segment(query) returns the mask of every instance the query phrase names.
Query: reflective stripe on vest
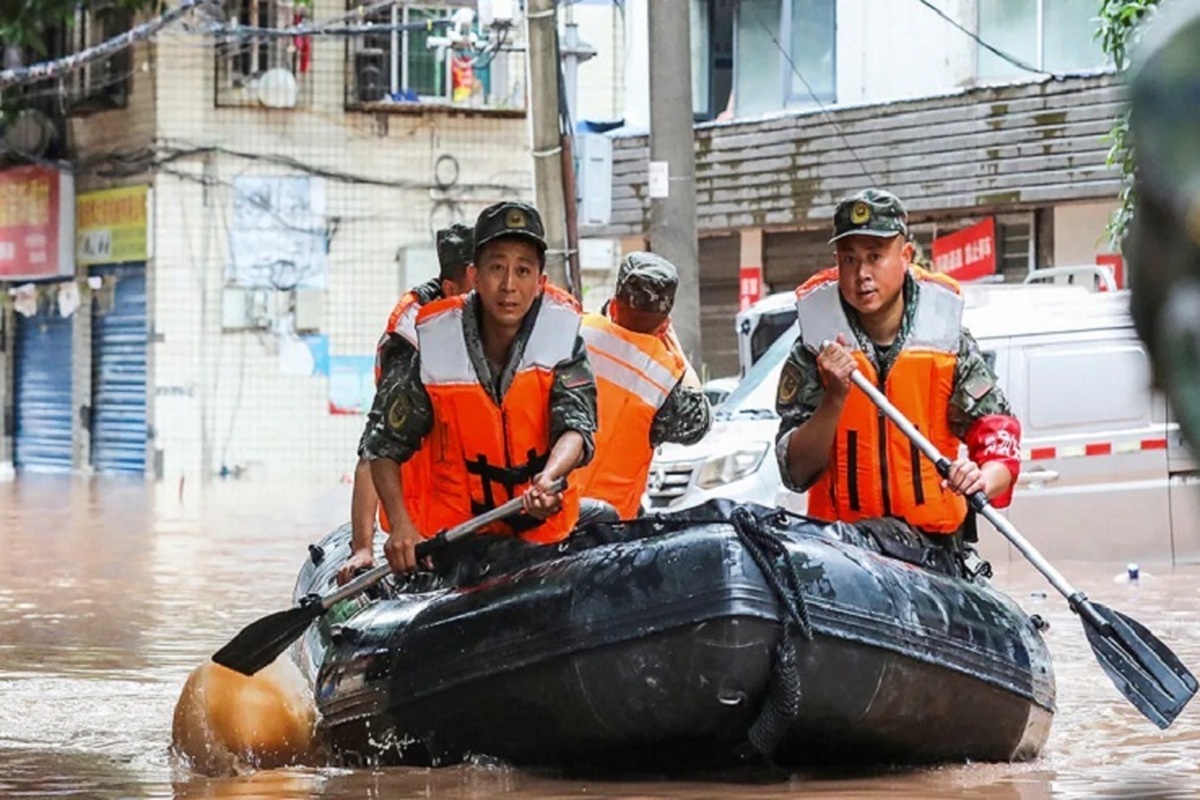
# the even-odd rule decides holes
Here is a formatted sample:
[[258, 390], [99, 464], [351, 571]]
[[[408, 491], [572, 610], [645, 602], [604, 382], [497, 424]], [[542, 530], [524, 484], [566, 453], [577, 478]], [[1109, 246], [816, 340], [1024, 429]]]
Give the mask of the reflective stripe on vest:
[[653, 454], [649, 434], [654, 417], [684, 373], [686, 361], [656, 336], [636, 333], [623, 328], [598, 313], [584, 316], [582, 332], [596, 380], [598, 400], [598, 423], [593, 460], [578, 472], [581, 496], [604, 500], [616, 508], [622, 519], [636, 518]]
[[[423, 307], [418, 317], [417, 329], [421, 352], [421, 377], [433, 405], [434, 426], [422, 445], [430, 460], [430, 488], [424, 535], [431, 536], [522, 494], [529, 486], [532, 477], [544, 469], [550, 450], [550, 395], [554, 380], [554, 367], [572, 356], [580, 325], [579, 314], [552, 293], [545, 292], [515, 375], [499, 407], [476, 376], [463, 334], [463, 316], [469, 296], [441, 300]], [[571, 484], [564, 494], [564, 509], [543, 522], [521, 515], [485, 528], [487, 532], [518, 534], [528, 541], [547, 543], [561, 540], [569, 534], [578, 518], [578, 490]]]
[[[934, 467], [878, 409], [864, 393], [852, 389], [842, 410], [828, 466], [809, 491], [809, 513], [814, 517], [852, 522], [869, 517], [894, 516], [928, 532], [952, 533], [960, 527], [967, 511], [964, 497], [944, 488]], [[956, 459], [961, 443], [949, 429], [948, 410], [954, 386], [954, 376], [961, 325], [962, 299], [953, 280], [914, 267], [912, 272], [919, 285], [913, 325], [881, 388], [890, 401], [949, 459]], [[816, 350], [831, 329], [823, 323], [838, 316], [846, 320], [837, 289], [836, 270], [828, 270], [807, 281], [797, 293], [801, 330], [813, 332], [804, 344]], [[880, 382], [874, 364], [857, 346], [857, 338], [849, 336], [859, 371], [876, 385]]]
[[839, 333], [852, 348], [857, 346], [857, 340], [842, 307], [836, 267], [823, 270], [806, 280], [797, 290], [796, 304], [800, 338], [811, 352], [818, 353], [824, 341], [836, 341]]
[[421, 305], [420, 299], [415, 292], [409, 291], [402, 296], [389, 316], [385, 333], [398, 333], [415, 346], [417, 345], [416, 322]]

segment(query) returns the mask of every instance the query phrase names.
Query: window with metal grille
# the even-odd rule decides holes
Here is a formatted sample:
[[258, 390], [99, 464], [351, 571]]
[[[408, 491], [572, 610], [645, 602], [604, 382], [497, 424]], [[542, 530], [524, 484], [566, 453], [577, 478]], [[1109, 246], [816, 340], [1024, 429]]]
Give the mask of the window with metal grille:
[[476, 29], [473, 34], [488, 45], [484, 52], [445, 45], [446, 23], [458, 8], [474, 6], [455, 1], [440, 4], [404, 2], [381, 3], [364, 0], [348, 0], [347, 7], [364, 26], [377, 26], [380, 30], [351, 38], [347, 45], [347, 67], [346, 108], [378, 110], [402, 110], [416, 106], [443, 105], [452, 107], [523, 111], [525, 104], [523, 48], [513, 47], [506, 32], [501, 40], [486, 30]]
[[996, 215], [996, 231], [998, 256], [997, 275], [1002, 275], [1004, 282], [1022, 282], [1035, 266], [1035, 248], [1033, 218], [1032, 213]]
[[[58, 77], [30, 84], [24, 94], [34, 102], [27, 104], [40, 109], [51, 96], [62, 103], [57, 110], [74, 113], [123, 108], [127, 106], [132, 72], [132, 52], [127, 47], [101, 59], [86, 62]], [[56, 59], [82, 52], [128, 30], [133, 24], [133, 13], [104, 2], [94, 2], [88, 7], [77, 7], [71, 16], [61, 23], [47, 28], [44, 35], [45, 53], [18, 52], [13, 55], [13, 62], [29, 61], [30, 57]]]
[[275, 31], [310, 22], [310, 5], [279, 0], [225, 0], [226, 20], [237, 23], [237, 29], [224, 35], [216, 44], [215, 91], [215, 106], [258, 106], [286, 108], [309, 104], [311, 100], [311, 83], [308, 79], [314, 37], [280, 34]]

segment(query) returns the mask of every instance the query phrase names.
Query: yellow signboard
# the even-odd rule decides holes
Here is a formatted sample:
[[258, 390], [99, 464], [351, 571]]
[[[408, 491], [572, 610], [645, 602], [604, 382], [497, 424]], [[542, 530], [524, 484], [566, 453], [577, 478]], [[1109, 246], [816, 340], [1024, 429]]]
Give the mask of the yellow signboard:
[[76, 201], [76, 262], [81, 265], [105, 264], [143, 261], [147, 260], [147, 207], [148, 185], [138, 185], [79, 194]]

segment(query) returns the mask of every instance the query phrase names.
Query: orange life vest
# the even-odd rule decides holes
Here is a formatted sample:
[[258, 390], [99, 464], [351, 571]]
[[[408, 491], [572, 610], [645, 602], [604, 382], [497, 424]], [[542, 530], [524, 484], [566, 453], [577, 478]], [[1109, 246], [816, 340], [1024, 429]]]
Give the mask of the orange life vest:
[[[953, 533], [962, 525], [968, 508], [964, 497], [950, 489], [944, 489], [934, 466], [862, 391], [851, 388], [840, 417], [828, 466], [808, 492], [808, 513], [817, 518], [850, 522], [878, 516], [894, 516], [930, 533]], [[860, 372], [880, 388], [885, 395], [949, 460], [957, 458], [961, 442], [950, 430], [948, 419], [961, 326], [962, 296], [954, 279], [913, 266], [911, 272], [919, 287], [912, 327], [882, 385], [874, 365], [860, 349], [853, 352]], [[797, 289], [797, 308], [802, 341], [815, 353], [822, 342], [843, 334], [852, 347], [857, 342], [840, 301], [836, 267], [816, 274]]]
[[[407, 510], [418, 530], [425, 530], [425, 505], [429, 492], [429, 467], [427, 461], [427, 451], [419, 448], [407, 461], [400, 465], [402, 496]], [[395, 333], [402, 336], [417, 348], [416, 319], [422, 304], [416, 292], [410, 291], [404, 294], [396, 304], [388, 318], [384, 334], [380, 341], [375, 360], [375, 384], [377, 389], [381, 378], [380, 351], [388, 335]], [[381, 502], [378, 506], [378, 514], [381, 528], [389, 533], [392, 527]]]
[[[557, 364], [572, 357], [581, 321], [572, 297], [547, 286], [515, 374], [499, 406], [479, 382], [463, 334], [463, 318], [470, 295], [440, 300], [423, 306], [418, 315], [417, 330], [421, 355], [421, 377], [433, 405], [433, 428], [421, 447], [429, 457], [430, 479], [423, 536], [431, 536], [522, 494], [545, 466], [550, 450], [550, 396]], [[579, 511], [578, 490], [571, 482], [564, 494], [563, 510], [542, 521], [519, 515], [483, 529], [488, 532], [514, 534], [534, 543], [551, 543], [564, 539], [576, 525]]]
[[583, 317], [582, 333], [596, 381], [598, 400], [598, 423], [593, 460], [579, 471], [578, 485], [582, 496], [604, 500], [614, 506], [623, 520], [636, 517], [653, 455], [650, 439], [650, 430], [654, 418], [685, 371], [685, 359], [657, 336], [637, 333], [620, 326], [600, 314], [588, 314]]

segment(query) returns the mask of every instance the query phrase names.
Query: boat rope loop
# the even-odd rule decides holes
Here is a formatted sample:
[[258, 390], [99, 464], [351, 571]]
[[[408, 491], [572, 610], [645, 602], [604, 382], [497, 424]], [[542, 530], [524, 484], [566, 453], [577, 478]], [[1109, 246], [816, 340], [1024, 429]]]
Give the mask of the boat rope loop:
[[730, 518], [740, 542], [755, 562], [781, 605], [782, 636], [776, 645], [768, 695], [748, 733], [750, 753], [743, 747], [739, 754], [742, 758], [756, 754], [769, 761], [798, 712], [801, 698], [801, 684], [794, 641], [796, 634], [810, 642], [814, 636], [798, 573], [781, 536], [767, 527], [746, 508], [739, 506], [732, 511]]

